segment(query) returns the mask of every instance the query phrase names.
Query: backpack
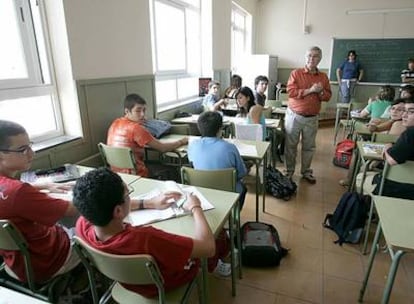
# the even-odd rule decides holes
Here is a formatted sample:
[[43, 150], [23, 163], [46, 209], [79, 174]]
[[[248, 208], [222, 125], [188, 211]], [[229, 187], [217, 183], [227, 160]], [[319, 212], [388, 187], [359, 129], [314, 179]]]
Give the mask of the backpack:
[[354, 148], [355, 148], [355, 143], [354, 141], [349, 139], [345, 139], [337, 144], [336, 147], [335, 151], [335, 155], [333, 159], [333, 164], [336, 166], [348, 169], [350, 165]]
[[265, 187], [266, 191], [273, 196], [287, 201], [296, 193], [297, 187], [296, 183], [291, 180], [285, 176], [278, 170], [269, 165], [266, 170]]
[[244, 266], [261, 267], [277, 266], [280, 264], [280, 260], [288, 253], [288, 250], [282, 247], [277, 230], [274, 226], [265, 223], [257, 222], [246, 222], [241, 226], [242, 244], [242, 263]]
[[342, 196], [333, 214], [327, 214], [324, 221], [323, 226], [336, 232], [338, 239], [334, 243], [341, 245], [344, 243], [359, 243], [366, 221], [369, 207], [365, 199], [370, 196], [365, 196], [355, 192], [345, 192]]

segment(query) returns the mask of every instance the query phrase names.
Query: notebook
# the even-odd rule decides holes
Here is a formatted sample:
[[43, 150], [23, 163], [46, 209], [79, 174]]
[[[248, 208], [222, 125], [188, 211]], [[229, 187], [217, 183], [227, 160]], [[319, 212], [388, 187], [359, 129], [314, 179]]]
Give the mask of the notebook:
[[[157, 188], [148, 193], [141, 195], [132, 197], [132, 199], [148, 199], [156, 196], [161, 193], [173, 190], [183, 193], [183, 198], [181, 199], [170, 207], [164, 210], [152, 209], [137, 210], [131, 211], [125, 221], [130, 223], [134, 226], [138, 226], [152, 223], [165, 220], [171, 218], [188, 215], [191, 212], [185, 210], [181, 207], [184, 203], [190, 193], [195, 194], [199, 199], [201, 203], [201, 206], [204, 211], [214, 209], [214, 206], [198, 191], [196, 187], [190, 186], [179, 185], [174, 182], [172, 182], [161, 188]], [[175, 183], [174, 187], [172, 183]]]
[[380, 156], [383, 154], [384, 149], [385, 145], [383, 144], [365, 143], [363, 145], [363, 150], [365, 154], [372, 154]]
[[31, 171], [27, 171], [22, 173], [20, 179], [21, 181], [31, 183], [40, 183], [38, 184], [47, 183], [52, 183], [50, 182], [59, 183], [66, 182], [70, 181], [75, 180], [80, 177], [79, 171], [76, 165], [69, 164], [65, 164], [65, 165], [49, 169], [42, 169]]

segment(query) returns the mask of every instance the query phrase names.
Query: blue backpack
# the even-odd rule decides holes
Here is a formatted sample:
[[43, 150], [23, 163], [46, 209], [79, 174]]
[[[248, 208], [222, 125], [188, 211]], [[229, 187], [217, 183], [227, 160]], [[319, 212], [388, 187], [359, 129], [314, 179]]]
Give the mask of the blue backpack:
[[353, 192], [345, 192], [341, 198], [333, 214], [327, 214], [324, 221], [323, 226], [336, 232], [338, 239], [334, 243], [341, 245], [344, 243], [359, 243], [365, 224], [367, 217], [369, 206], [367, 203], [366, 196]]

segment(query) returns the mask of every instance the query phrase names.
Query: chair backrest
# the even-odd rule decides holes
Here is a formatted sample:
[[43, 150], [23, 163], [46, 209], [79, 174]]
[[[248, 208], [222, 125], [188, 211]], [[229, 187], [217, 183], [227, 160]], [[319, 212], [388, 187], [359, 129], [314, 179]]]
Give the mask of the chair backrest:
[[382, 143], [394, 143], [397, 141], [398, 137], [398, 136], [393, 134], [389, 134], [374, 132], [372, 135], [372, 141]]
[[390, 166], [386, 161], [383, 171], [383, 174], [380, 185], [379, 191], [379, 195], [382, 195], [385, 179], [401, 183], [412, 184], [414, 185], [414, 161], [407, 161], [404, 163]]
[[289, 97], [288, 93], [280, 93], [279, 96], [279, 100], [283, 102], [283, 101], [287, 101], [289, 98]]
[[111, 166], [116, 167], [122, 169], [131, 169], [137, 173], [136, 163], [131, 148], [127, 147], [117, 147], [109, 146], [99, 142], [98, 146], [101, 156], [106, 167], [110, 167]]
[[229, 168], [217, 170], [199, 170], [192, 168], [183, 166], [181, 169], [181, 179], [183, 184], [203, 187], [213, 189], [234, 192], [236, 191], [236, 170], [233, 168]]
[[282, 106], [282, 100], [266, 100], [265, 102], [265, 106], [274, 107], [276, 107], [277, 108]]
[[26, 277], [29, 288], [33, 291], [35, 291], [34, 277], [31, 263], [30, 254], [28, 249], [28, 245], [24, 237], [16, 227], [11, 221], [4, 219], [0, 219], [0, 249], [14, 251], [18, 251], [22, 254], [25, 266]]
[[265, 106], [262, 112], [265, 118], [272, 118], [272, 107], [270, 106], [266, 107]]
[[90, 265], [91, 265], [97, 269], [100, 273], [113, 280], [121, 283], [137, 285], [143, 285], [154, 284], [157, 286], [159, 294], [164, 295], [163, 279], [157, 264], [153, 257], [147, 254], [125, 255], [118, 255], [106, 253], [96, 249], [80, 238], [75, 236], [75, 249], [89, 273]]
[[235, 137], [238, 139], [250, 140], [257, 141], [262, 141], [263, 139], [263, 132], [262, 125], [258, 124], [235, 124]]

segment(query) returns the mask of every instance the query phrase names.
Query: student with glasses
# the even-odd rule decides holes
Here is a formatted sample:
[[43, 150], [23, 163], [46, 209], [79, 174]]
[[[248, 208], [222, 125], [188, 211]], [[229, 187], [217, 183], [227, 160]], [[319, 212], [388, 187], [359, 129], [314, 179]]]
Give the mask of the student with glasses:
[[[44, 189], [55, 192], [61, 192], [67, 190], [69, 186], [53, 184], [31, 185], [15, 179], [18, 173], [29, 169], [33, 160], [34, 152], [26, 130], [20, 125], [10, 121], [0, 120], [0, 218], [10, 220], [18, 229], [22, 233], [28, 244], [34, 274], [35, 282], [44, 282], [52, 277], [69, 271], [75, 267], [80, 261], [77, 255], [71, 248], [71, 237], [74, 233], [56, 223], [65, 216], [77, 216], [77, 210], [70, 202], [60, 199], [55, 199], [40, 191]], [[19, 280], [26, 281], [24, 262], [22, 256], [17, 252], [0, 250], [0, 254], [13, 276]]]

